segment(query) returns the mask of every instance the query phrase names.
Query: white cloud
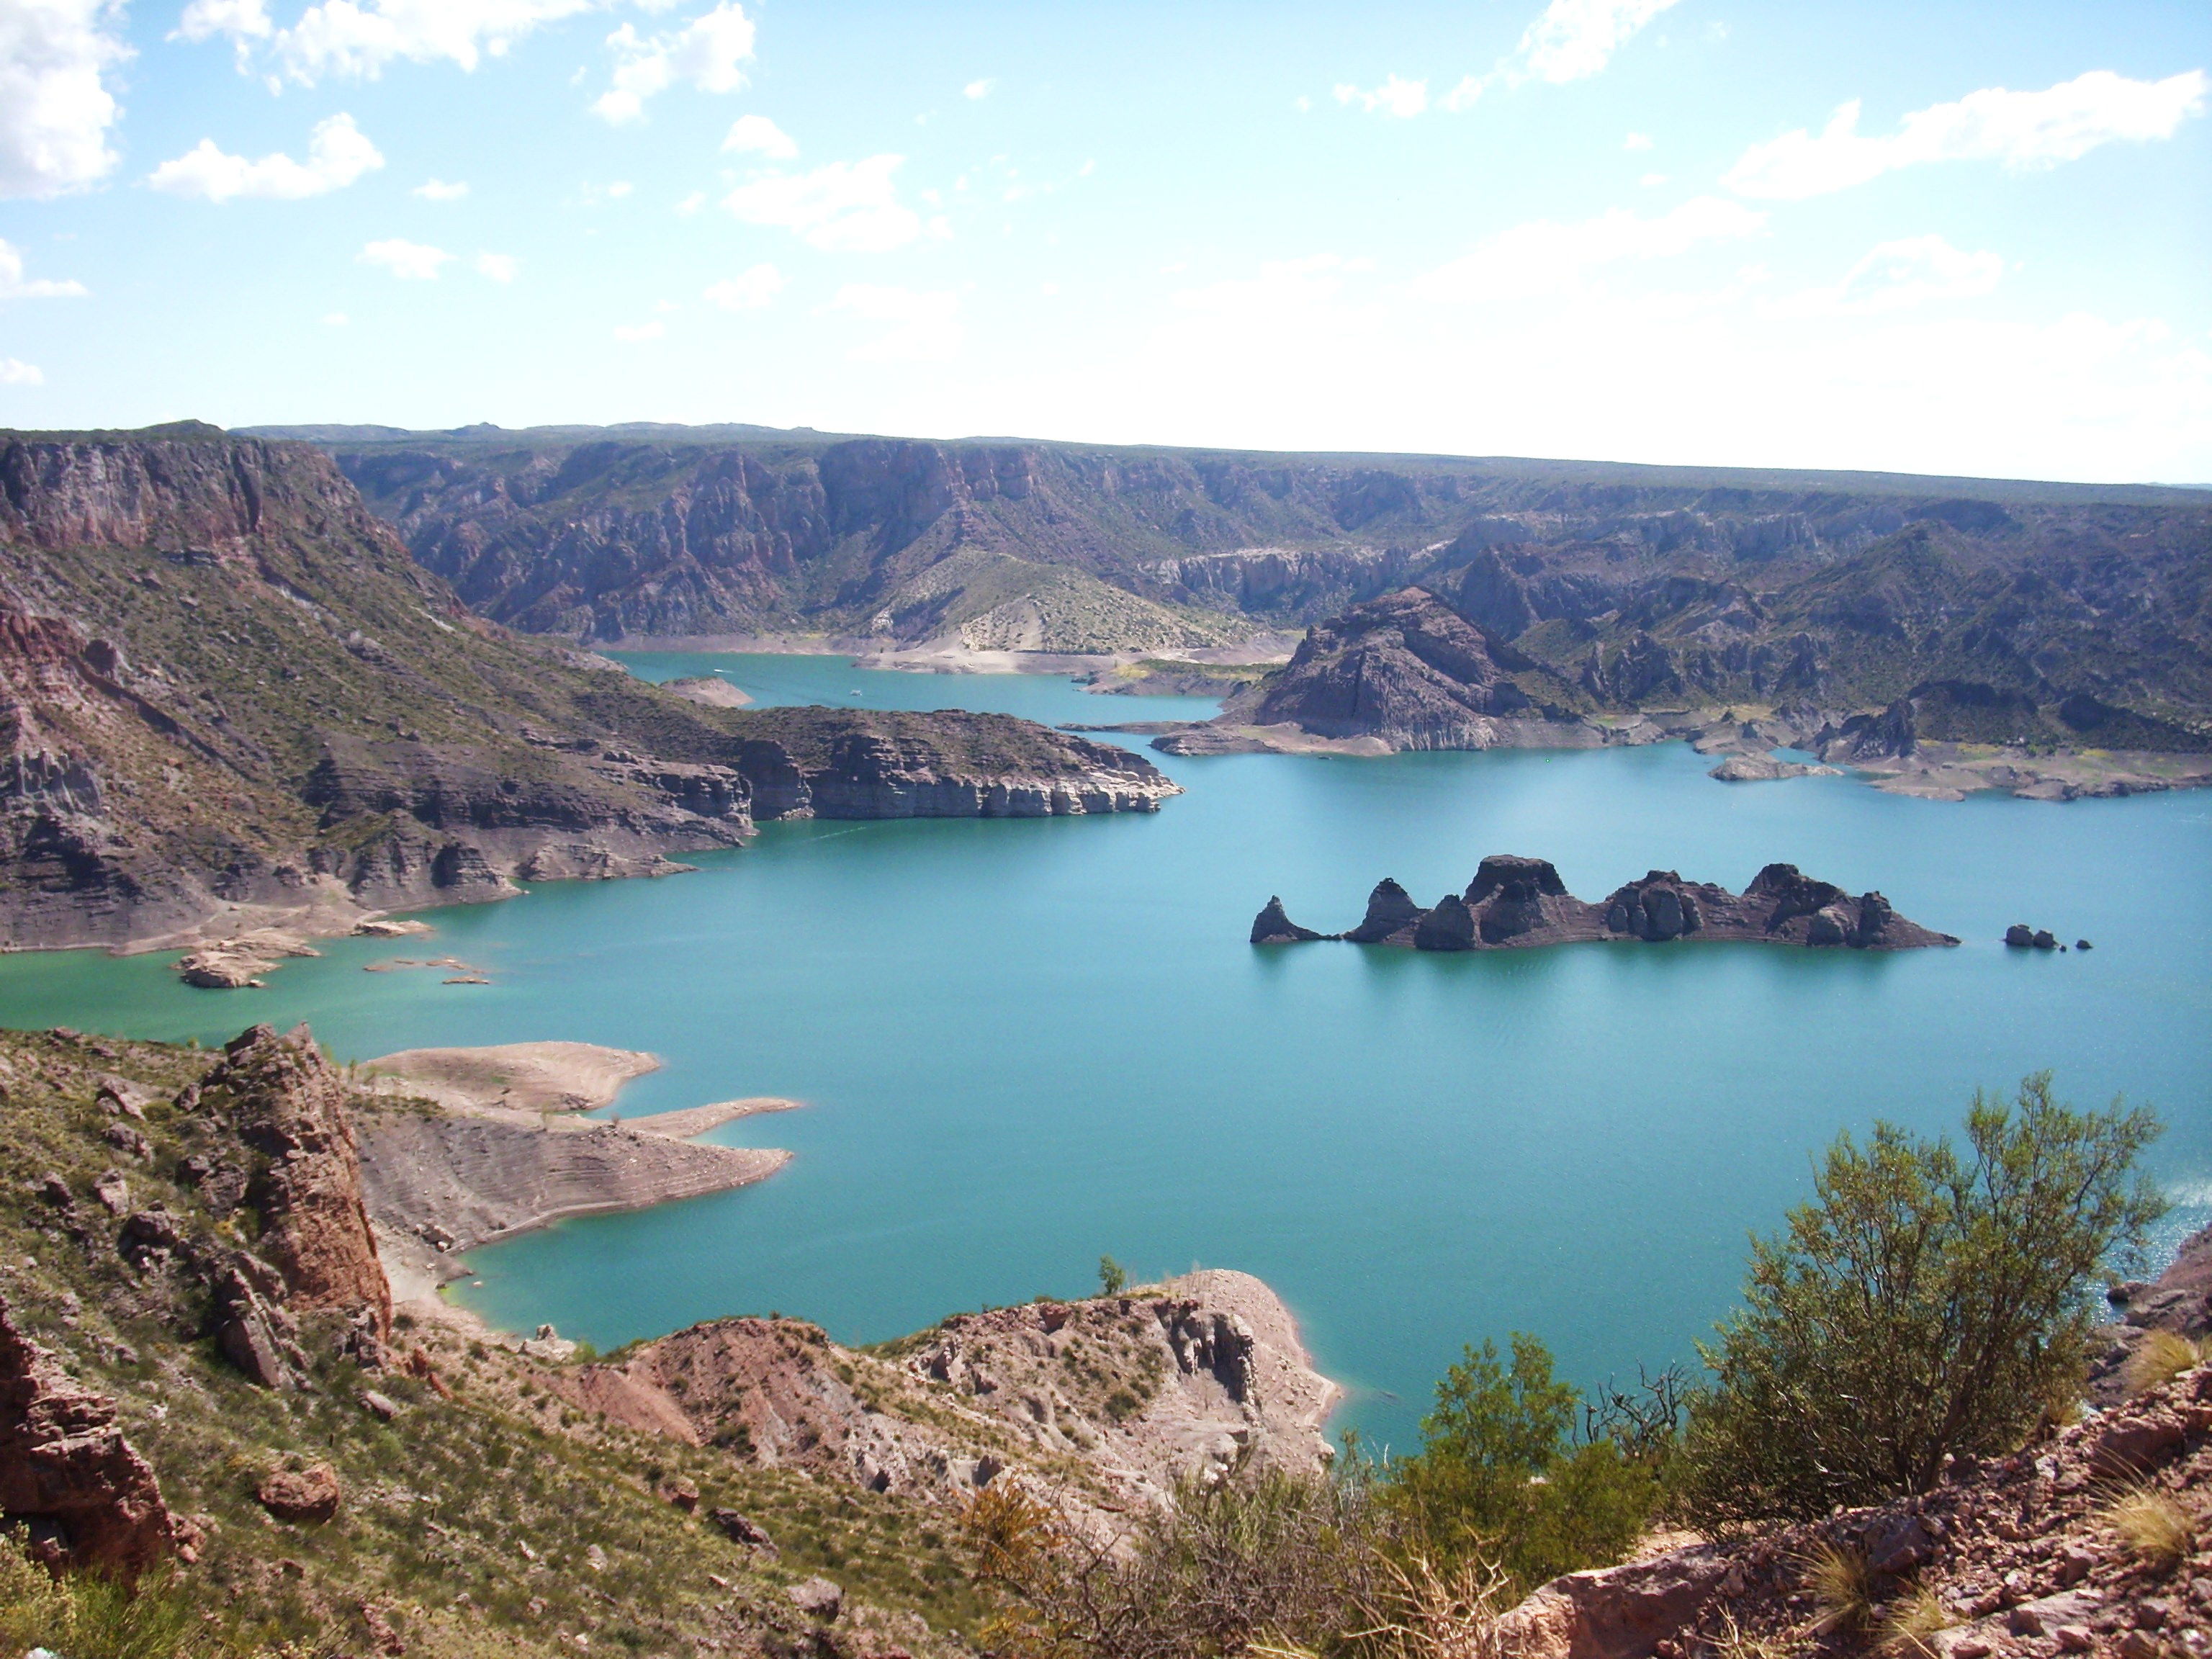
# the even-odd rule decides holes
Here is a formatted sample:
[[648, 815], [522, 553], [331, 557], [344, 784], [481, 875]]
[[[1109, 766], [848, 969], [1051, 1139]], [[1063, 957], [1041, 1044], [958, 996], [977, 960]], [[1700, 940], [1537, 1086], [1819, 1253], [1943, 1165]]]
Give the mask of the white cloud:
[[3, 239], [0, 239], [0, 300], [47, 298], [84, 297], [88, 292], [81, 283], [68, 279], [24, 278], [24, 262], [20, 251]]
[[102, 0], [0, 0], [0, 198], [50, 198], [90, 187], [110, 172], [118, 158], [107, 144], [107, 133], [120, 112], [106, 74], [131, 54], [121, 36], [122, 7]]
[[1856, 131], [1862, 107], [1856, 100], [1841, 106], [1820, 135], [1799, 129], [1747, 150], [1724, 179], [1737, 193], [1755, 198], [1799, 199], [1844, 189], [1901, 167], [1942, 161], [1995, 160], [2014, 170], [2055, 167], [2112, 141], [2143, 142], [2170, 137], [2183, 120], [2204, 112], [2208, 78], [2201, 70], [2143, 82], [2098, 70], [2036, 93], [1990, 88], [1905, 115], [1893, 136], [1870, 138]]
[[1407, 119], [1423, 113], [1429, 104], [1426, 81], [1405, 80], [1393, 72], [1380, 86], [1367, 91], [1352, 84], [1338, 84], [1333, 92], [1339, 104], [1359, 103], [1367, 112], [1377, 112]]
[[349, 319], [347, 314], [342, 312], [332, 312], [325, 314], [321, 319], [324, 325], [331, 327], [343, 327], [349, 325]]
[[628, 180], [615, 180], [605, 185], [586, 182], [580, 187], [581, 200], [587, 206], [599, 206], [607, 202], [626, 198], [633, 193], [634, 185]]
[[465, 182], [447, 182], [433, 177], [413, 190], [410, 194], [421, 198], [435, 202], [449, 202], [461, 199], [469, 194], [469, 185]]
[[864, 362], [945, 362], [955, 355], [962, 341], [958, 295], [951, 292], [919, 292], [893, 286], [846, 284], [824, 309], [850, 314], [872, 324], [890, 325], [888, 331], [850, 349], [848, 360]]
[[1650, 151], [1653, 147], [1654, 142], [1650, 135], [1638, 131], [1630, 131], [1624, 138], [1622, 147], [1624, 150], [1631, 152]]
[[374, 78], [392, 61], [449, 62], [472, 71], [485, 56], [501, 57], [511, 45], [542, 25], [593, 9], [601, 0], [325, 0], [308, 7], [294, 27], [276, 30], [270, 21], [263, 0], [192, 0], [178, 30], [186, 40], [203, 40], [221, 33], [232, 39], [244, 69], [256, 52], [267, 52], [293, 81], [309, 85], [329, 75]]
[[921, 216], [897, 200], [892, 176], [904, 159], [896, 155], [880, 155], [854, 162], [833, 162], [801, 175], [770, 175], [738, 186], [723, 198], [723, 204], [743, 222], [788, 228], [815, 247], [831, 252], [884, 252], [911, 243], [923, 233]]
[[967, 83], [963, 88], [963, 96], [972, 100], [978, 100], [988, 96], [995, 85], [994, 78], [981, 78]]
[[399, 239], [390, 239], [368, 243], [357, 257], [361, 262], [382, 266], [401, 280], [434, 280], [439, 276], [441, 268], [454, 256], [436, 247]]
[[11, 357], [0, 357], [0, 385], [38, 386], [44, 383], [44, 374], [38, 367]]
[[738, 312], [763, 308], [769, 305], [786, 285], [784, 277], [774, 264], [763, 263], [751, 266], [735, 277], [720, 281], [703, 289], [702, 297], [712, 304], [725, 311]]
[[1765, 215], [1716, 197], [1701, 197], [1685, 203], [1664, 215], [1647, 219], [1622, 208], [1575, 224], [1539, 220], [1514, 227], [1488, 240], [1467, 255], [1414, 279], [1409, 289], [1424, 298], [1464, 301], [1535, 297], [1575, 283], [1591, 270], [1608, 264], [1675, 257], [1705, 243], [1747, 238], [1764, 229]]
[[1502, 81], [1510, 87], [1532, 80], [1559, 85], [1597, 76], [1627, 41], [1677, 0], [1551, 0], [1544, 11], [1527, 27], [1515, 51], [1486, 76], [1465, 77], [1443, 101], [1445, 108], [1459, 111], [1472, 106], [1491, 85]]
[[1600, 74], [1620, 47], [1677, 0], [1551, 0], [1546, 9], [1526, 30], [1516, 52], [1520, 76], [1560, 85]]
[[704, 191], [693, 191], [678, 200], [674, 205], [673, 210], [679, 216], [688, 217], [693, 216], [706, 204], [707, 198]]
[[384, 157], [343, 112], [318, 123], [311, 133], [307, 161], [301, 162], [279, 151], [254, 161], [221, 151], [211, 138], [204, 138], [195, 149], [161, 163], [146, 180], [152, 189], [218, 204], [237, 198], [296, 201], [344, 187], [384, 165]]
[[519, 274], [520, 262], [515, 256], [481, 251], [471, 262], [474, 269], [486, 278], [503, 284], [512, 283]]
[[747, 114], [735, 120], [720, 147], [724, 153], [738, 152], [759, 154], [777, 160], [788, 160], [799, 155], [799, 145], [770, 118], [758, 114]]
[[1966, 252], [1952, 246], [1940, 235], [1930, 234], [1881, 242], [1855, 264], [1838, 283], [1810, 290], [1765, 307], [1769, 314], [1785, 317], [1881, 313], [1910, 309], [1933, 301], [1979, 297], [1992, 292], [2005, 273], [2005, 260], [1991, 251]]
[[612, 337], [617, 342], [626, 343], [640, 343], [658, 340], [663, 337], [665, 332], [664, 325], [659, 319], [652, 319], [641, 324], [617, 325], [612, 331]]
[[610, 89], [592, 104], [592, 111], [611, 124], [620, 125], [642, 118], [646, 101], [681, 80], [708, 93], [731, 93], [747, 83], [738, 66], [754, 56], [755, 26], [735, 0], [721, 0], [714, 8], [675, 33], [644, 37], [627, 22], [608, 37], [606, 44], [616, 60]]

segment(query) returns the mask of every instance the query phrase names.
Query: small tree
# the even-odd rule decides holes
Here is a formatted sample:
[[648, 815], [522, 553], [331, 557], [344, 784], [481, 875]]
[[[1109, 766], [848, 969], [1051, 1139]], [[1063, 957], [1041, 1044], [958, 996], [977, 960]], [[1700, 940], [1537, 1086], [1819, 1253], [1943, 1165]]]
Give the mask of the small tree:
[[1111, 1297], [1120, 1295], [1126, 1288], [1129, 1280], [1126, 1271], [1111, 1255], [1102, 1255], [1098, 1266], [1098, 1274], [1102, 1295]]
[[1418, 1455], [1391, 1468], [1385, 1486], [1385, 1499], [1406, 1516], [1424, 1547], [1447, 1559], [1480, 1559], [1502, 1569], [1514, 1584], [1524, 1589], [1560, 1573], [1618, 1559], [1641, 1531], [1659, 1496], [1656, 1468], [1628, 1457], [1607, 1437], [1576, 1443], [1572, 1434], [1581, 1403], [1573, 1388], [1555, 1380], [1551, 1353], [1533, 1336], [1514, 1334], [1510, 1368], [1501, 1362], [1494, 1343], [1469, 1348], [1438, 1385], [1437, 1407], [1423, 1422], [1424, 1446]]
[[2008, 1452], [2085, 1378], [2093, 1316], [2087, 1289], [2112, 1255], [2136, 1248], [2166, 1206], [2132, 1166], [2160, 1127], [2147, 1109], [2078, 1113], [2053, 1100], [2048, 1073], [2027, 1078], [2011, 1106], [1978, 1093], [1966, 1121], [1967, 1152], [1882, 1122], [1864, 1148], [1840, 1136], [1816, 1176], [1814, 1200], [1791, 1212], [1783, 1236], [1754, 1241], [1744, 1310], [1720, 1328], [1717, 1345], [1701, 1350], [1715, 1382], [1692, 1408], [1682, 1499], [1690, 1519], [1707, 1526], [1771, 1516], [1808, 1516], [1929, 1489], [1948, 1455]]

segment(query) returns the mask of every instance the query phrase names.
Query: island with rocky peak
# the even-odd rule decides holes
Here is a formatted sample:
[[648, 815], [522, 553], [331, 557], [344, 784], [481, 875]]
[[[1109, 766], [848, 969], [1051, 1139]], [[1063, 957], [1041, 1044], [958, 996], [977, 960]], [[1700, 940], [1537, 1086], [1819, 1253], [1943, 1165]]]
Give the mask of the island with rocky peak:
[[1386, 878], [1372, 890], [1362, 923], [1344, 933], [1325, 934], [1292, 923], [1278, 897], [1272, 897], [1254, 921], [1250, 941], [1256, 945], [1335, 939], [1439, 952], [1634, 939], [1652, 944], [1685, 939], [1732, 940], [1887, 951], [1958, 945], [1960, 939], [1901, 918], [1878, 890], [1855, 896], [1783, 862], [1766, 865], [1740, 896], [1715, 884], [1685, 881], [1676, 872], [1655, 870], [1618, 888], [1601, 903], [1590, 904], [1570, 894], [1551, 861], [1496, 854], [1485, 858], [1464, 895], [1449, 893], [1425, 910], [1396, 880]]

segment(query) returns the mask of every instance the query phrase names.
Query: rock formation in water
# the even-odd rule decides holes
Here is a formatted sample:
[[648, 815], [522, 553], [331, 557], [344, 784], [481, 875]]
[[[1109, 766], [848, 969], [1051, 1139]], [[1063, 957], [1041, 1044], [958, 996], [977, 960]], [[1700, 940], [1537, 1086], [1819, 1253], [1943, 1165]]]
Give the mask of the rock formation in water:
[[1273, 900], [1253, 928], [1253, 943], [1292, 943], [1322, 937], [1444, 951], [1629, 939], [1658, 943], [1680, 939], [1743, 940], [1879, 950], [1910, 949], [1960, 942], [1898, 916], [1880, 892], [1853, 896], [1779, 862], [1764, 867], [1741, 896], [1712, 884], [1686, 882], [1674, 872], [1655, 871], [1616, 890], [1599, 904], [1586, 903], [1567, 891], [1553, 865], [1546, 860], [1508, 855], [1485, 857], [1465, 894], [1447, 894], [1428, 910], [1419, 908], [1398, 882], [1386, 878], [1371, 892], [1364, 921], [1346, 933], [1324, 936], [1291, 922]]
[[[1024, 816], [1152, 808], [1176, 787], [1141, 757], [1004, 716], [713, 708], [661, 691], [568, 647], [518, 638], [468, 613], [442, 580], [419, 568], [326, 457], [309, 446], [240, 439], [191, 423], [129, 434], [0, 434], [0, 945], [181, 944], [282, 921], [297, 934], [343, 931], [363, 910], [508, 896], [518, 881], [653, 874], [678, 868], [669, 855], [741, 842], [759, 817]], [[255, 974], [210, 961], [195, 982], [243, 985]]]
[[[1285, 668], [1225, 704], [1219, 723], [1229, 726], [1292, 725], [1322, 737], [1373, 736], [1396, 750], [1482, 749], [1528, 739], [1524, 727], [1572, 720], [1562, 702], [1573, 695], [1530, 660], [1420, 589], [1407, 589], [1370, 602], [1309, 631]], [[1551, 735], [1563, 747], [1571, 740], [1563, 732]]]
[[1255, 920], [1249, 941], [1255, 945], [1308, 941], [1319, 939], [1322, 935], [1291, 922], [1285, 912], [1279, 896], [1273, 896]]

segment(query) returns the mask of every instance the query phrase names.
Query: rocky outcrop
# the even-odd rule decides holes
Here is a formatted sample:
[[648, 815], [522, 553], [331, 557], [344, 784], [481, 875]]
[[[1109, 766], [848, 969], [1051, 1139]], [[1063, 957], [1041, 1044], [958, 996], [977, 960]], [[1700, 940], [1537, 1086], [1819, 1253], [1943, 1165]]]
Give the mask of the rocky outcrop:
[[346, 1085], [303, 1026], [283, 1036], [265, 1025], [251, 1028], [225, 1047], [224, 1057], [200, 1085], [201, 1110], [227, 1111], [242, 1140], [265, 1161], [249, 1181], [244, 1199], [262, 1218], [256, 1251], [282, 1275], [283, 1300], [295, 1311], [368, 1312], [380, 1336], [389, 1331], [392, 1295], [370, 1225], [356, 1139], [345, 1109]]
[[[1624, 1565], [1556, 1578], [1499, 1620], [1500, 1659], [1670, 1659], [1712, 1650], [1767, 1650], [1770, 1644], [1818, 1656], [1863, 1651], [1905, 1597], [1924, 1598], [1942, 1616], [1911, 1638], [1913, 1649], [1935, 1659], [2056, 1659], [2063, 1654], [2141, 1659], [2212, 1650], [2212, 1607], [2197, 1589], [2212, 1566], [2202, 1527], [2185, 1524], [2212, 1476], [2212, 1370], [2200, 1368], [1996, 1461], [1958, 1460], [1934, 1491], [1878, 1507], [1841, 1510], [1816, 1522], [1743, 1526], [1724, 1540], [1669, 1550]], [[2106, 1517], [2107, 1505], [2130, 1488], [2177, 1508], [2185, 1522], [2178, 1558], [2135, 1551]], [[1823, 1616], [1808, 1592], [1808, 1563], [1830, 1550], [1863, 1565], [1872, 1603], [1857, 1626]]]
[[1279, 896], [1272, 896], [1254, 922], [1249, 941], [1255, 945], [1304, 942], [1320, 939], [1321, 935], [1291, 921], [1285, 912]]
[[1571, 694], [1550, 685], [1534, 663], [1422, 590], [1409, 589], [1373, 600], [1308, 632], [1286, 667], [1225, 705], [1219, 724], [1233, 726], [1290, 724], [1323, 737], [1374, 736], [1396, 750], [1481, 749], [1514, 743], [1521, 723], [1545, 721], [1548, 714], [1520, 681], [1524, 678], [1560, 699]]
[[1030, 817], [1153, 811], [1182, 789], [1142, 755], [1004, 715], [777, 709], [744, 716], [750, 732], [736, 761], [762, 817], [879, 818], [918, 817]]
[[1330, 938], [1445, 951], [1617, 940], [1662, 943], [1682, 939], [1725, 939], [1869, 950], [1910, 949], [1960, 942], [1899, 917], [1880, 892], [1854, 896], [1781, 863], [1766, 866], [1740, 896], [1712, 884], [1686, 882], [1674, 872], [1655, 871], [1613, 891], [1601, 904], [1587, 903], [1567, 891], [1553, 865], [1544, 860], [1493, 854], [1483, 860], [1464, 895], [1447, 894], [1428, 910], [1419, 909], [1399, 884], [1387, 879], [1370, 894], [1367, 915], [1358, 927], [1340, 935], [1318, 935], [1297, 927], [1273, 942]]
[[1247, 1462], [1312, 1472], [1329, 1456], [1321, 1431], [1337, 1390], [1312, 1370], [1288, 1313], [1265, 1285], [1247, 1275], [1211, 1270], [1130, 1294], [957, 1316], [937, 1328], [865, 1353], [837, 1347], [817, 1328], [790, 1321], [735, 1319], [714, 1322], [643, 1346], [621, 1362], [565, 1373], [556, 1384], [572, 1400], [641, 1429], [726, 1448], [747, 1462], [803, 1468], [879, 1490], [953, 1503], [1009, 1474], [1064, 1492], [1074, 1471], [1073, 1507], [1092, 1512], [1159, 1501], [1178, 1480]]
[[53, 1561], [131, 1580], [167, 1554], [187, 1538], [185, 1529], [166, 1506], [154, 1470], [118, 1428], [115, 1402], [72, 1380], [51, 1352], [27, 1337], [14, 1322], [5, 1297], [0, 1297], [0, 1512], [11, 1527], [23, 1527], [33, 1548]]

